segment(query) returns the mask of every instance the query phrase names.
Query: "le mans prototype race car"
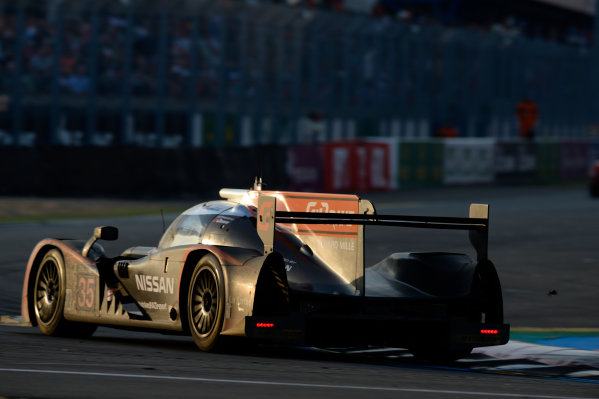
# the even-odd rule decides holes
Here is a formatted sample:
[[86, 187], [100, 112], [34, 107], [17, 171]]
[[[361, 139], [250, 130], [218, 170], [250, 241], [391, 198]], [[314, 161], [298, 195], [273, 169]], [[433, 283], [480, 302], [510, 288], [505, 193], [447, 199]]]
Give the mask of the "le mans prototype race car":
[[[488, 205], [471, 204], [469, 218], [380, 215], [369, 201], [353, 195], [266, 191], [257, 186], [250, 190], [221, 189], [221, 200], [202, 203], [184, 212], [173, 221], [156, 247], [135, 247], [127, 249], [119, 256], [109, 258], [96, 240], [117, 240], [118, 230], [114, 227], [96, 227], [90, 240], [45, 239], [38, 243], [30, 256], [25, 277], [22, 301], [22, 317], [49, 335], [90, 336], [99, 325], [192, 335], [200, 350], [207, 351], [224, 342], [223, 336], [243, 336], [258, 340], [284, 344], [324, 347], [382, 346], [408, 348], [415, 356], [433, 360], [457, 359], [468, 355], [474, 347], [506, 344], [509, 337], [509, 325], [504, 324], [502, 293], [495, 267], [487, 257], [488, 237]], [[393, 253], [371, 267], [364, 266], [364, 237], [366, 225], [375, 225], [467, 230], [477, 255], [475, 261], [465, 254], [440, 252], [424, 253]]]

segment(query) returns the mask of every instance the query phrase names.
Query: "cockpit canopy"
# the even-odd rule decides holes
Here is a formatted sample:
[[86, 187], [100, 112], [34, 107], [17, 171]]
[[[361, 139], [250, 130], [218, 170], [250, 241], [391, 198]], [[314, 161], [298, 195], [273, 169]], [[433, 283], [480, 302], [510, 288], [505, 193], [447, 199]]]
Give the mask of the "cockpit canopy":
[[159, 249], [177, 246], [194, 245], [205, 243], [212, 245], [237, 246], [241, 247], [252, 248], [261, 246], [261, 242], [255, 230], [255, 216], [244, 206], [230, 201], [213, 201], [197, 205], [185, 211], [173, 221], [162, 237], [158, 245]]
[[213, 201], [211, 202], [203, 203], [195, 206], [185, 211], [174, 220], [163, 235], [158, 245], [158, 249], [184, 245], [192, 245], [201, 243], [202, 238], [209, 223], [218, 215], [234, 206], [235, 204], [223, 201]]

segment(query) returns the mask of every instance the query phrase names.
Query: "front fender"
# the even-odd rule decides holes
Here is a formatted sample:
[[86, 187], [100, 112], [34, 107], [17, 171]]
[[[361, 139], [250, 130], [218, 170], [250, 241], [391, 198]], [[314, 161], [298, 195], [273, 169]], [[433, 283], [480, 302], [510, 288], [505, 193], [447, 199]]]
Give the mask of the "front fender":
[[[47, 251], [54, 248], [58, 249], [64, 257], [66, 270], [66, 287], [69, 288], [72, 280], [70, 271], [73, 264], [80, 264], [95, 268], [94, 263], [90, 258], [86, 258], [81, 255], [80, 251], [86, 241], [82, 240], [64, 240], [48, 238], [39, 242], [34, 248], [30, 255], [25, 273], [22, 295], [21, 312], [23, 321], [33, 325], [37, 325], [34, 315], [32, 296], [36, 273], [42, 258]], [[90, 251], [90, 256], [96, 257], [104, 251], [99, 245], [96, 245], [94, 252]]]

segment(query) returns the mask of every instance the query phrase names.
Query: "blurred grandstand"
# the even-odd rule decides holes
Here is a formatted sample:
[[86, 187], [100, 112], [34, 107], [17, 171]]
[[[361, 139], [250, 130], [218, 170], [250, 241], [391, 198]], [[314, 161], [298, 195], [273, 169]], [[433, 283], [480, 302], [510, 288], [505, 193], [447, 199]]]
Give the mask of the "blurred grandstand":
[[0, 145], [35, 146], [135, 146], [156, 147], [247, 146], [265, 144], [291, 144], [367, 136], [432, 137], [437, 127], [451, 123], [461, 137], [515, 137], [517, 133], [515, 106], [524, 97], [534, 99], [540, 111], [538, 137], [586, 137], [597, 122], [596, 77], [598, 50], [593, 40], [596, 6], [593, 0], [228, 0], [0, 0]]

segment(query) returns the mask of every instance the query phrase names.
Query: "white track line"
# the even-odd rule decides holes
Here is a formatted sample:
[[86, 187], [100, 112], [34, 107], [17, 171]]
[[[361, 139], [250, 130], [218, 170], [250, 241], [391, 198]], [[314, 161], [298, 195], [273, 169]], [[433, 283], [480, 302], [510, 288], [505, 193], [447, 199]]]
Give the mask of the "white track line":
[[599, 398], [587, 397], [558, 396], [546, 395], [539, 395], [519, 393], [507, 393], [472, 391], [462, 391], [408, 388], [342, 385], [300, 383], [288, 382], [262, 381], [210, 378], [168, 376], [140, 374], [129, 374], [94, 372], [62, 371], [58, 370], [1, 368], [0, 368], [0, 372], [32, 373], [104, 377], [117, 378], [132, 378], [145, 379], [168, 380], [215, 383], [240, 384], [270, 386], [277, 386], [307, 388], [342, 389], [349, 390], [381, 391], [396, 392], [425, 393], [452, 395], [461, 395], [495, 397], [522, 397], [538, 399], [599, 399]]

